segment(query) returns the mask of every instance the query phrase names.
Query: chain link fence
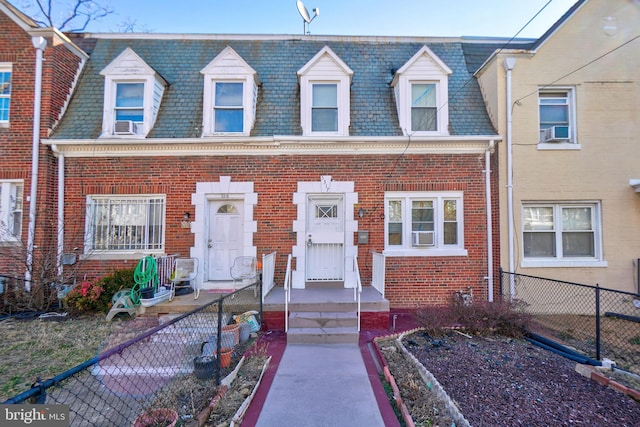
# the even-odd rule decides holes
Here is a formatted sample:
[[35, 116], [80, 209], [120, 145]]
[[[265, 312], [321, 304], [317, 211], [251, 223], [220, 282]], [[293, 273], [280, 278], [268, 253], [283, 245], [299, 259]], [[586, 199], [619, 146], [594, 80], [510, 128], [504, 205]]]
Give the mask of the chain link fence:
[[526, 312], [532, 316], [530, 333], [561, 345], [570, 351], [574, 351], [596, 360], [610, 359], [621, 369], [640, 374], [640, 294], [631, 293], [594, 286], [506, 272], [502, 271], [500, 284], [503, 295], [511, 295], [515, 300], [524, 303]]
[[251, 334], [260, 328], [262, 312], [259, 281], [184, 314], [155, 317], [139, 317], [129, 322], [149, 322], [147, 331], [134, 337], [123, 334], [115, 334], [111, 336], [103, 353], [51, 379], [35, 384], [33, 388], [4, 402], [4, 404], [37, 403], [70, 406], [70, 426], [131, 426], [136, 418], [152, 409], [167, 408], [175, 410], [183, 421], [191, 420], [208, 405], [223, 378], [230, 373], [242, 355], [255, 339]]

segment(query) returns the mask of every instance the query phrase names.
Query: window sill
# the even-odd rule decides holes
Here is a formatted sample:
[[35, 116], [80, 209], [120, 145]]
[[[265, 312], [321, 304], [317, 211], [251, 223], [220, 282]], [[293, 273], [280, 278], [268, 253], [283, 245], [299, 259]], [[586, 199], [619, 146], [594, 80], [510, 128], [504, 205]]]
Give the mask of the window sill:
[[541, 260], [524, 260], [520, 263], [522, 268], [578, 268], [582, 267], [597, 268], [609, 267], [607, 261], [593, 260], [551, 260], [549, 259], [545, 260], [539, 259]]
[[84, 254], [80, 255], [79, 259], [82, 260], [139, 260], [148, 255], [165, 255], [161, 252], [155, 253], [148, 252], [140, 253], [142, 252], [120, 253], [98, 252], [92, 252], [94, 253]]
[[537, 145], [537, 149], [541, 151], [552, 150], [581, 150], [581, 144], [569, 142], [551, 143], [539, 142]]
[[459, 256], [468, 256], [468, 250], [459, 248], [453, 249], [437, 249], [433, 248], [427, 249], [388, 249], [388, 248], [383, 251], [384, 255], [388, 257], [436, 257]]
[[6, 121], [2, 121], [4, 122], [0, 122], [0, 128], [10, 128], [10, 122]]

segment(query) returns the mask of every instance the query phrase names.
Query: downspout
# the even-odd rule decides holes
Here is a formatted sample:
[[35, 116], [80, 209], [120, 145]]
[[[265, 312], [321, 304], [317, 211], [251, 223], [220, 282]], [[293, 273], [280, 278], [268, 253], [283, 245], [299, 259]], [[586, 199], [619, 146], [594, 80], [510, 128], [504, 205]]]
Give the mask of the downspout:
[[493, 272], [493, 242], [492, 219], [491, 192], [491, 186], [490, 177], [491, 171], [490, 156], [494, 149], [494, 141], [491, 140], [488, 148], [485, 152], [485, 188], [487, 231], [487, 262], [488, 298], [488, 302], [493, 302], [493, 287], [494, 283]]
[[39, 36], [37, 37], [32, 37], [32, 43], [36, 51], [35, 76], [34, 99], [33, 124], [32, 159], [31, 184], [30, 190], [29, 209], [26, 262], [27, 266], [27, 270], [25, 274], [26, 283], [25, 284], [28, 291], [31, 287], [35, 233], [38, 180], [39, 168], [39, 153], [41, 116], [42, 78], [43, 50], [46, 48], [47, 42], [44, 37]]
[[64, 182], [64, 175], [65, 157], [58, 149], [57, 145], [53, 144], [51, 148], [54, 155], [58, 160], [58, 187], [57, 191], [58, 195], [57, 212], [58, 221], [57, 222], [57, 272], [58, 276], [62, 276], [63, 272], [62, 258], [64, 249], [64, 189], [65, 191]]
[[[513, 191], [512, 136], [512, 71], [516, 63], [516, 58], [505, 58], [503, 65], [506, 71], [506, 110], [507, 126], [506, 130], [507, 170], [507, 205], [508, 227], [508, 244], [509, 272], [514, 274], [515, 270], [514, 241]], [[511, 301], [515, 296], [515, 284], [513, 280], [513, 275], [510, 275], [509, 293]]]

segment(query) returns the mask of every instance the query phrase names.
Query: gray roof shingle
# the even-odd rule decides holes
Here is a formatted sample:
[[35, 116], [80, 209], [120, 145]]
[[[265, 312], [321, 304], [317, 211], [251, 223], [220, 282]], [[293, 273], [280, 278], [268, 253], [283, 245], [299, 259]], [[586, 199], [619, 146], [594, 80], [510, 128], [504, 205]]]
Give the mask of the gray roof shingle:
[[[418, 40], [377, 39], [285, 39], [256, 37], [255, 39], [179, 39], [171, 40], [159, 38], [140, 39], [100, 38], [91, 43], [91, 55], [64, 117], [50, 139], [92, 139], [100, 136], [104, 94], [104, 77], [98, 73], [128, 46], [170, 83], [164, 94], [155, 126], [147, 138], [195, 138], [201, 135], [204, 81], [200, 71], [227, 46], [232, 47], [258, 74], [261, 84], [257, 101], [256, 120], [251, 136], [301, 135], [300, 118], [300, 92], [296, 72], [327, 44], [354, 72], [351, 89], [351, 121], [350, 136], [401, 136], [393, 93], [390, 83], [394, 72], [403, 65], [425, 44], [454, 72], [449, 77], [449, 104], [450, 132], [454, 135], [494, 135], [495, 131], [488, 117], [478, 84], [471, 71], [461, 41], [440, 41], [432, 43], [423, 43]], [[479, 49], [474, 49], [473, 65], [479, 62]]]

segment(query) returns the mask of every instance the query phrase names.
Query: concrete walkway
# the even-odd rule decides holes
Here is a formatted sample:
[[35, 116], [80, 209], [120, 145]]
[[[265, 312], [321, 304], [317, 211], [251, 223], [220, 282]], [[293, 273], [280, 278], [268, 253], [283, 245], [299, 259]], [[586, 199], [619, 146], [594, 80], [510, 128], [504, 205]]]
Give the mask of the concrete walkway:
[[359, 346], [355, 344], [287, 344], [257, 420], [256, 427], [278, 427], [282, 426], [311, 427], [359, 426], [366, 427], [385, 426], [363, 359]]

